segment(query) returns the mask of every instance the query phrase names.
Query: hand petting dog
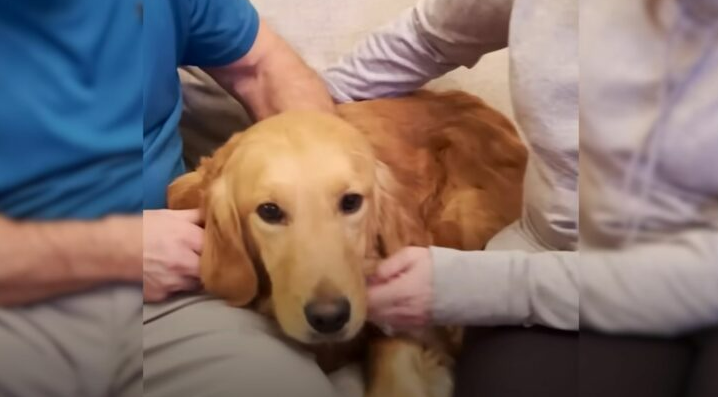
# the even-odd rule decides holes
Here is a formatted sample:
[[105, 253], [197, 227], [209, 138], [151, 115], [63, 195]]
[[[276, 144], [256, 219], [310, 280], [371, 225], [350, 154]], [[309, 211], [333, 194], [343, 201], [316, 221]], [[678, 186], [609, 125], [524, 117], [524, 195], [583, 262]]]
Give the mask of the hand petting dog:
[[431, 319], [431, 304], [433, 296], [433, 274], [431, 253], [428, 248], [418, 247], [406, 247], [388, 258], [379, 265], [374, 276], [369, 279], [368, 296], [369, 320], [383, 328], [385, 332], [398, 331], [406, 331], [427, 326]]
[[143, 233], [144, 241], [143, 274], [143, 293], [145, 302], [161, 302], [177, 292], [198, 290], [200, 286], [199, 273], [199, 256], [202, 249], [204, 231], [200, 225], [201, 221], [199, 210], [150, 210], [144, 211]]

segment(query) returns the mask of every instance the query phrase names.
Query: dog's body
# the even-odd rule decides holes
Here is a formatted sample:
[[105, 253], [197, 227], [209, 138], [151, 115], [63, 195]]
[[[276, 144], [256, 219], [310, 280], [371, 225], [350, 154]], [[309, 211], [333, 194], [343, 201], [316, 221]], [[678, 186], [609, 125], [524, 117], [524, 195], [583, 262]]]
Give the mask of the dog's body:
[[341, 118], [306, 112], [291, 112], [260, 122], [244, 133], [237, 134], [196, 170], [179, 178], [169, 189], [169, 208], [202, 208], [206, 221], [205, 247], [201, 258], [201, 277], [207, 290], [238, 306], [248, 306], [277, 319], [286, 334], [316, 352], [318, 362], [327, 372], [354, 359], [363, 359], [367, 365], [368, 395], [378, 397], [449, 397], [452, 387], [452, 355], [460, 340], [460, 330], [445, 328], [424, 329], [410, 335], [389, 337], [364, 324], [366, 316], [365, 276], [372, 273], [377, 261], [408, 245], [434, 245], [465, 250], [480, 250], [498, 231], [519, 217], [526, 151], [510, 122], [476, 98], [462, 93], [437, 94], [422, 92], [406, 98], [376, 100], [338, 106]]

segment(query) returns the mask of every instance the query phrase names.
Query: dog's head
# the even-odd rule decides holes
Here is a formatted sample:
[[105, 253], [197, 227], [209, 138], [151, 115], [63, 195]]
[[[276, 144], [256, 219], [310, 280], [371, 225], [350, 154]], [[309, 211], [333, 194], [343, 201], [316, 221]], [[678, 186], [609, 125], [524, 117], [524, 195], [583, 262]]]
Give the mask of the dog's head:
[[340, 118], [326, 114], [306, 112], [290, 112], [261, 121], [245, 132], [236, 135], [210, 158], [205, 160], [197, 171], [180, 177], [169, 188], [170, 208], [201, 207], [205, 217], [205, 241], [201, 259], [201, 277], [206, 290], [237, 306], [244, 306], [261, 294], [268, 294], [276, 317], [284, 333], [306, 343], [349, 340], [363, 327], [366, 316], [365, 277], [372, 271], [381, 251], [394, 251], [408, 240], [408, 223], [397, 214], [401, 211], [392, 192], [392, 178], [388, 169], [375, 159], [372, 149], [362, 133]]

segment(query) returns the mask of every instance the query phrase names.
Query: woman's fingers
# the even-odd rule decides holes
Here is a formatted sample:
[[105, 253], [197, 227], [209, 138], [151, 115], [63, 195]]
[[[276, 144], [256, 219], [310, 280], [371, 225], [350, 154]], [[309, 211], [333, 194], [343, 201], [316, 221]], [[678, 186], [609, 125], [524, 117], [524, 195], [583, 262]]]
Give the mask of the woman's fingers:
[[368, 306], [370, 312], [382, 312], [395, 307], [400, 306], [410, 300], [412, 292], [411, 290], [412, 286], [410, 280], [400, 278], [389, 281], [383, 284], [372, 286], [368, 289]]
[[379, 264], [373, 277], [372, 278], [374, 282], [385, 282], [393, 278], [407, 270], [412, 265], [415, 258], [414, 252], [410, 246], [399, 251]]
[[388, 326], [397, 331], [403, 331], [426, 325], [426, 319], [413, 308], [409, 305], [400, 305], [384, 308], [380, 311], [375, 312], [369, 311], [369, 320], [374, 323], [380, 326]]
[[398, 296], [400, 292], [395, 287], [394, 283], [388, 283], [371, 287], [368, 291], [368, 306], [370, 311], [378, 311], [389, 306], [393, 306], [399, 300]]
[[381, 326], [390, 326], [398, 330], [403, 329], [409, 329], [427, 324], [429, 320], [432, 292], [432, 266], [430, 253], [426, 248], [410, 247], [399, 252], [385, 262], [379, 271], [378, 281], [369, 285], [368, 294], [369, 320]]

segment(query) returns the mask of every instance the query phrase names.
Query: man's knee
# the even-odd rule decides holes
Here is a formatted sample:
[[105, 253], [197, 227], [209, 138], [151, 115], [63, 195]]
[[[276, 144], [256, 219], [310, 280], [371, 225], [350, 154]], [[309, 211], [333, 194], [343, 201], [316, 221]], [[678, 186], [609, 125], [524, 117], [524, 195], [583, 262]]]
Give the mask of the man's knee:
[[[194, 329], [171, 327], [166, 323], [161, 326], [161, 336], [155, 329], [146, 334], [144, 369], [144, 395], [150, 397], [206, 395], [220, 397], [239, 395], [258, 397], [292, 396], [297, 397], [331, 397], [336, 395], [328, 378], [315, 363], [313, 357], [301, 349], [258, 328], [246, 327], [223, 327], [219, 329], [204, 325]], [[157, 321], [172, 321], [170, 318]], [[235, 311], [235, 316], [243, 313]], [[151, 328], [160, 324], [150, 324]], [[183, 322], [179, 320], [175, 325]]]
[[[140, 305], [141, 291], [136, 287], [107, 287], [65, 296], [32, 306], [0, 311], [0, 396], [26, 396], [71, 397], [107, 395], [118, 367], [121, 363], [125, 373], [141, 374], [141, 330]], [[128, 357], [120, 363], [116, 354], [120, 350]], [[122, 388], [128, 382], [122, 379]]]
[[335, 395], [331, 384], [328, 378], [315, 363], [313, 357], [302, 354], [298, 351], [291, 348], [284, 342], [268, 336], [253, 336], [251, 340], [244, 342], [240, 341], [244, 346], [233, 350], [225, 359], [218, 362], [216, 370], [218, 374], [224, 374], [223, 379], [216, 379], [214, 386], [225, 392], [216, 396], [235, 395], [240, 389], [244, 395], [260, 397], [288, 396], [303, 397], [331, 397]]
[[79, 391], [72, 368], [59, 356], [54, 356], [45, 351], [41, 344], [34, 344], [0, 327], [0, 396], [17, 397], [33, 397], [37, 396], [60, 397], [77, 396]]

